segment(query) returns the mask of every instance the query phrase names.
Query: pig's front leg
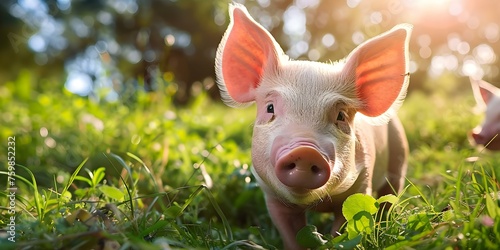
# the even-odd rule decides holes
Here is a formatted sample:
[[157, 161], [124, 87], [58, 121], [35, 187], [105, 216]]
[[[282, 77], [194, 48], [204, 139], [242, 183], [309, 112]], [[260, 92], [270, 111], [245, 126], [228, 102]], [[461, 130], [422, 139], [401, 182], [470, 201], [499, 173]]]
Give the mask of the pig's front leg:
[[296, 235], [299, 230], [306, 226], [306, 221], [305, 210], [301, 208], [294, 205], [288, 205], [276, 198], [268, 195], [266, 198], [266, 204], [272, 220], [279, 232], [282, 238], [284, 245], [284, 249], [305, 249], [300, 247], [296, 240]]
[[340, 229], [342, 226], [346, 221], [345, 217], [342, 214], [341, 209], [337, 209], [340, 211], [334, 211], [334, 214], [335, 218], [332, 225], [331, 235], [335, 237], [341, 235], [340, 230]]

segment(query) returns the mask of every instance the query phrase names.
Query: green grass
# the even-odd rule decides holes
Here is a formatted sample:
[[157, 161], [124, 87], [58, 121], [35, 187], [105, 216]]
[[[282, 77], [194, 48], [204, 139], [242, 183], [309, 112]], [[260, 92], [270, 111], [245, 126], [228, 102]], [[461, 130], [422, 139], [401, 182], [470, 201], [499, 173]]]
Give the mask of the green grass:
[[[267, 214], [262, 193], [250, 173], [250, 145], [254, 108], [231, 109], [212, 101], [202, 92], [195, 97], [190, 105], [181, 108], [171, 105], [171, 96], [176, 87], [167, 83], [156, 93], [137, 93], [134, 104], [95, 102], [47, 87], [34, 90], [26, 86], [31, 81], [29, 73], [23, 72], [19, 80], [0, 87], [0, 135], [2, 152], [7, 152], [7, 137], [16, 136], [16, 162], [15, 168], [16, 198], [16, 243], [11, 243], [4, 232], [0, 232], [0, 249], [51, 249], [72, 248], [87, 249], [105, 246], [109, 249], [164, 249], [170, 248], [191, 249], [281, 249], [281, 241]], [[470, 146], [465, 133], [480, 122], [482, 117], [472, 114], [473, 99], [470, 91], [458, 95], [446, 89], [440, 89], [431, 94], [411, 93], [399, 113], [405, 126], [411, 149], [407, 186], [389, 212], [381, 216], [368, 209], [361, 211], [366, 221], [350, 221], [344, 234], [334, 239], [327, 235], [317, 235], [311, 227], [301, 234], [301, 238], [320, 237], [312, 240], [313, 248], [374, 249], [497, 249], [500, 236], [500, 217], [498, 176], [500, 161], [498, 154], [479, 150]], [[7, 229], [10, 220], [7, 184], [7, 153], [0, 154], [0, 207], [0, 226]], [[321, 232], [328, 232], [332, 216], [328, 214], [310, 214], [310, 222]], [[367, 222], [371, 224], [356, 231], [352, 225]], [[370, 207], [379, 203], [365, 200]]]

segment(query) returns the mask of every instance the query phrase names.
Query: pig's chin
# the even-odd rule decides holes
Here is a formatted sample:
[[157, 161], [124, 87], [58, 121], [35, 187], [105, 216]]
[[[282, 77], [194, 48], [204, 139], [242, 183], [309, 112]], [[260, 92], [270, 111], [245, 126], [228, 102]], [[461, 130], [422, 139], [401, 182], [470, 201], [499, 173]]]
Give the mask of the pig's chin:
[[496, 138], [490, 142], [488, 143], [490, 144], [485, 145], [485, 148], [489, 150], [496, 151], [500, 151], [500, 137], [499, 139], [497, 135], [497, 138]]
[[315, 189], [294, 188], [288, 187], [283, 185], [283, 187], [279, 188], [277, 194], [280, 199], [287, 203], [304, 206], [310, 206], [329, 198], [329, 196], [326, 190], [326, 185], [323, 187]]
[[341, 183], [334, 183], [332, 181], [327, 183], [323, 186], [319, 188], [314, 189], [296, 188], [288, 187], [284, 185], [280, 185], [277, 190], [278, 190], [277, 195], [285, 202], [297, 205], [304, 206], [313, 206], [324, 201], [331, 201], [331, 197], [340, 192], [331, 192], [341, 186]]
[[266, 195], [271, 195], [286, 203], [304, 206], [312, 205], [324, 199], [328, 196], [327, 189], [328, 183], [321, 187], [316, 189], [298, 188], [289, 187], [280, 182], [276, 176], [272, 173], [260, 173], [255, 168], [251, 168], [252, 172], [254, 176], [262, 188]]
[[338, 176], [334, 176], [324, 185], [315, 189], [299, 188], [286, 186], [282, 183], [274, 176], [267, 176], [262, 179], [255, 173], [254, 173], [263, 188], [269, 193], [270, 192], [279, 199], [286, 203], [302, 206], [313, 206], [324, 201], [330, 201], [332, 196], [342, 192], [351, 187], [350, 181], [343, 179], [339, 179]]

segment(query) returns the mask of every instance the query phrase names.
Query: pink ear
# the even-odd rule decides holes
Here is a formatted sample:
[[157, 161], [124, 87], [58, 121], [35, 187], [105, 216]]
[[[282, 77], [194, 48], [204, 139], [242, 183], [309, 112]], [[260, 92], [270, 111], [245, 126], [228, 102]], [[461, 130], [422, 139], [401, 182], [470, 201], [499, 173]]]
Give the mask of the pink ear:
[[471, 77], [470, 76], [470, 80], [474, 96], [474, 97], [479, 108], [485, 108], [488, 103], [495, 94], [496, 93], [500, 93], [500, 89], [499, 89], [491, 84], [483, 80], [476, 80]]
[[491, 84], [483, 80], [480, 80], [478, 83], [479, 88], [482, 99], [486, 105], [487, 104], [488, 104], [494, 95], [495, 92], [498, 92], [498, 88], [497, 88]]
[[347, 58], [346, 66], [347, 74], [351, 76], [354, 75], [358, 98], [362, 101], [363, 105], [359, 111], [363, 114], [370, 117], [376, 117], [382, 115], [391, 107], [400, 105], [405, 96], [409, 78], [409, 67], [408, 44], [412, 26], [407, 24], [397, 26], [390, 31], [379, 36], [371, 39], [356, 48]]
[[480, 85], [479, 87], [480, 89], [481, 96], [485, 104], [489, 103], [489, 102], [494, 94], [488, 89]]
[[218, 48], [216, 60], [216, 72], [221, 93], [226, 102], [234, 101], [240, 103], [250, 102], [255, 100], [255, 90], [259, 85], [264, 71], [275, 70], [278, 65], [279, 52], [283, 53], [273, 38], [264, 28], [254, 21], [243, 6], [238, 4], [234, 4], [230, 6], [230, 12], [231, 22]]

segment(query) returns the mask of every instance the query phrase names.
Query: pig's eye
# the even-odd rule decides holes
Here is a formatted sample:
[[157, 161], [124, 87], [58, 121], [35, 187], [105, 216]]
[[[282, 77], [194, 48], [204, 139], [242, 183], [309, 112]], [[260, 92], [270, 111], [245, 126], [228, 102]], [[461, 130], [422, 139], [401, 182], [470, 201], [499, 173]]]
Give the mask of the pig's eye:
[[346, 120], [346, 116], [345, 112], [341, 111], [338, 113], [338, 115], [336, 119], [338, 121], [344, 121]]
[[347, 134], [349, 134], [351, 130], [350, 127], [349, 123], [346, 121], [348, 120], [348, 116], [346, 112], [344, 111], [339, 111], [339, 112], [336, 119], [335, 125], [343, 132]]
[[269, 113], [274, 114], [274, 105], [272, 104], [268, 104], [266, 108], [266, 112]]

